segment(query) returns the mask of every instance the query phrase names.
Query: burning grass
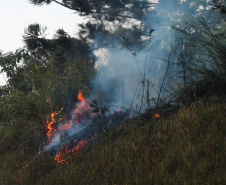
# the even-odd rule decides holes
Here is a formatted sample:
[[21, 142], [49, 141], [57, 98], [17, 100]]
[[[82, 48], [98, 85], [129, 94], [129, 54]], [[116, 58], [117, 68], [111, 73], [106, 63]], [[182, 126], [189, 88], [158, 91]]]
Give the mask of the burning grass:
[[[167, 117], [151, 118], [147, 116], [141, 116], [132, 122], [125, 123], [114, 130], [108, 132], [99, 137], [98, 141], [93, 142], [92, 147], [88, 145], [78, 152], [75, 157], [68, 159], [67, 163], [58, 163], [54, 160], [55, 156], [45, 155], [41, 155], [35, 158], [31, 155], [27, 156], [23, 149], [23, 144], [16, 143], [15, 139], [11, 140], [7, 138], [8, 142], [15, 142], [17, 147], [13, 149], [5, 147], [5, 152], [0, 154], [1, 161], [0, 168], [0, 184], [95, 184], [226, 184], [225, 171], [225, 158], [226, 148], [225, 144], [226, 126], [226, 102], [221, 102], [215, 98], [201, 101], [192, 103], [189, 107], [182, 107], [177, 114]], [[29, 167], [18, 175], [18, 170], [29, 161]], [[71, 155], [68, 153], [64, 153], [65, 158]], [[1, 140], [1, 148], [5, 141]], [[0, 129], [2, 134], [3, 128]], [[7, 137], [11, 137], [10, 133]], [[1, 139], [5, 137], [1, 135]], [[151, 129], [149, 134], [149, 127]]]
[[[77, 135], [85, 129], [91, 122], [93, 114], [92, 110], [89, 104], [90, 100], [84, 98], [82, 92], [80, 89], [78, 93], [78, 97], [79, 102], [75, 104], [75, 106], [71, 114], [71, 119], [67, 120], [66, 121], [65, 117], [59, 119], [58, 123], [54, 129], [54, 124], [57, 123], [55, 116], [62, 112], [63, 108], [59, 111], [52, 112], [50, 116], [47, 116], [47, 120], [43, 122], [45, 126], [46, 132], [47, 140], [42, 148], [43, 149], [39, 151], [39, 155], [45, 152], [52, 153], [52, 155], [55, 155], [55, 159], [59, 164], [68, 163], [68, 159], [73, 158], [75, 153], [77, 153], [87, 142], [87, 138], [83, 139], [79, 137], [79, 138], [74, 136]], [[70, 157], [67, 156], [65, 157], [66, 154], [70, 155]]]

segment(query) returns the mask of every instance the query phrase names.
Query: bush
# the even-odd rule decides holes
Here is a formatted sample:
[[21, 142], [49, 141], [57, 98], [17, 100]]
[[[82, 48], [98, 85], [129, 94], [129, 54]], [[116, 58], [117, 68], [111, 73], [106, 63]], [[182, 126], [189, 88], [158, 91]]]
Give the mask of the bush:
[[180, 79], [184, 86], [178, 94], [179, 98], [179, 101], [187, 102], [192, 101], [196, 98], [207, 96], [218, 95], [222, 95], [226, 93], [226, 87], [225, 89], [226, 79], [226, 32], [225, 25], [226, 23], [223, 15], [218, 15], [218, 21], [214, 22], [208, 22], [204, 20], [206, 19], [201, 19], [197, 25], [193, 26], [189, 29], [186, 28], [182, 29], [174, 28], [184, 35], [183, 40], [180, 46], [180, 53], [178, 57], [178, 64], [180, 67], [181, 71], [177, 73], [177, 77]]

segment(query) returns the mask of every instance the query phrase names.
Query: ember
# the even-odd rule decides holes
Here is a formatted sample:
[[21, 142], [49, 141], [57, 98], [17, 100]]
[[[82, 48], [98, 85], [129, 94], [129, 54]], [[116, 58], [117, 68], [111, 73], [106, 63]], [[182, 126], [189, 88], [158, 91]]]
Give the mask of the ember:
[[161, 116], [159, 114], [155, 114], [155, 118], [159, 118]]
[[[65, 148], [61, 148], [57, 153], [54, 159], [58, 162], [57, 163], [61, 164], [66, 163], [66, 164], [68, 163], [67, 158], [70, 159], [72, 159], [77, 155], [73, 155], [86, 145], [87, 141], [87, 140], [84, 139], [84, 140], [81, 139], [77, 145], [72, 148], [74, 149], [70, 149], [70, 146], [69, 146]], [[76, 139], [73, 143], [72, 141], [72, 144], [77, 141]], [[66, 158], [66, 156], [67, 156], [69, 157]]]

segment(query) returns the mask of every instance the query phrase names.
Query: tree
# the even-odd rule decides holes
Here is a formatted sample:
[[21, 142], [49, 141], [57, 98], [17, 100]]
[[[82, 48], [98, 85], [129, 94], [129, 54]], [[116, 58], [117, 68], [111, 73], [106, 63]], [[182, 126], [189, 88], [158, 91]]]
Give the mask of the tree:
[[132, 1], [128, 0], [29, 0], [31, 3], [37, 5], [50, 4], [54, 2], [67, 8], [73, 10], [77, 12], [82, 16], [90, 16], [99, 20], [104, 19], [102, 20], [107, 20], [111, 21], [116, 20], [121, 21], [125, 18], [131, 18], [138, 19], [140, 20], [145, 11], [147, 11], [153, 3], [152, 3], [148, 0], [141, 0], [143, 1], [137, 0]]
[[19, 49], [15, 51], [17, 52], [11, 52], [4, 54], [1, 55], [0, 60], [0, 65], [2, 68], [0, 73], [5, 72], [8, 79], [8, 85], [10, 89], [17, 89], [26, 93], [30, 92], [32, 89], [31, 85], [27, 80], [26, 76], [27, 68], [22, 66], [21, 64], [26, 54], [25, 50], [21, 49]]
[[[148, 0], [92, 0], [30, 0], [31, 4], [39, 5], [50, 4], [54, 2], [60, 5], [75, 11], [79, 13], [80, 16], [85, 16], [89, 18], [89, 22], [85, 24], [80, 25], [81, 30], [79, 34], [83, 41], [91, 41], [94, 45], [93, 41], [98, 37], [102, 37], [107, 39], [102, 39], [95, 43], [95, 46], [100, 47], [107, 46], [111, 46], [112, 42], [109, 40], [113, 39], [117, 40], [118, 45], [122, 46], [121, 37], [125, 36], [130, 38], [134, 40], [134, 44], [139, 45], [141, 40], [141, 37], [144, 33], [144, 22], [143, 17], [149, 12], [151, 8], [155, 4]], [[136, 34], [136, 38], [132, 36]]]
[[54, 62], [57, 71], [64, 71], [66, 66], [64, 64], [70, 61], [71, 63], [78, 56], [90, 60], [90, 64], [94, 65], [95, 58], [89, 45], [81, 40], [71, 37], [62, 29], [57, 30], [52, 39], [46, 39], [45, 32], [47, 28], [42, 26], [38, 24], [31, 24], [26, 28], [23, 36], [26, 50], [29, 54], [24, 62], [28, 65], [34, 65], [35, 63], [40, 66], [46, 66], [51, 60], [53, 64]]
[[[90, 87], [91, 76], [94, 74], [95, 68], [94, 70], [95, 58], [88, 44], [78, 39], [70, 37], [63, 29], [58, 29], [52, 39], [46, 39], [45, 34], [46, 28], [38, 24], [31, 24], [26, 28], [23, 36], [25, 45], [22, 49], [18, 49], [17, 51], [4, 54], [1, 53], [0, 58], [1, 72], [6, 72], [8, 85], [12, 93], [14, 91], [19, 91], [27, 95], [31, 93], [34, 93], [46, 98], [50, 96], [56, 107], [55, 109], [64, 107], [64, 112], [69, 112], [72, 108], [77, 100], [76, 98], [79, 89], [83, 89], [86, 93]], [[2, 95], [5, 91], [3, 88], [4, 92], [0, 92]]]
[[214, 7], [213, 8], [213, 9], [220, 10], [220, 11], [222, 14], [226, 14], [226, 5], [220, 0], [213, 0]]

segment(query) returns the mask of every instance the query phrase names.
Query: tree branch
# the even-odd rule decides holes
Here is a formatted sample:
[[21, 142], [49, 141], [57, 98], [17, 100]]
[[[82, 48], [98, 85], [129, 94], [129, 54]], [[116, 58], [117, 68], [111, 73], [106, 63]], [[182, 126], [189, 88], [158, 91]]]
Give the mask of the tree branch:
[[[92, 14], [90, 15], [95, 14], [99, 14], [112, 16], [124, 18], [128, 18], [135, 19], [139, 20], [139, 18], [134, 17], [136, 16], [121, 15], [112, 14], [107, 12], [101, 12], [103, 11], [98, 12], [90, 11], [89, 12], [83, 11], [79, 9], [74, 8], [76, 7], [71, 7], [64, 3], [62, 3], [56, 0], [51, 0], [54, 2], [62, 6], [71, 10], [73, 10], [77, 12], [83, 12], [81, 13]], [[127, 12], [129, 11], [125, 11], [123, 12]]]

